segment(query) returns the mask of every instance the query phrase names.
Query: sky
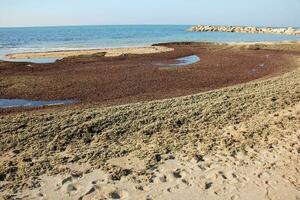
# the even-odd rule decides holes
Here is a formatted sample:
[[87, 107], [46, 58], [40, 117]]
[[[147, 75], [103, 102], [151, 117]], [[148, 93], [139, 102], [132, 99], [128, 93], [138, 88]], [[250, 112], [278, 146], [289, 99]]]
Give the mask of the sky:
[[51, 26], [74, 25], [97, 25], [150, 24], [181, 24], [192, 25], [196, 24], [219, 25], [245, 25], [268, 26], [289, 26], [300, 27], [300, 0], [0, 0], [0, 27]]

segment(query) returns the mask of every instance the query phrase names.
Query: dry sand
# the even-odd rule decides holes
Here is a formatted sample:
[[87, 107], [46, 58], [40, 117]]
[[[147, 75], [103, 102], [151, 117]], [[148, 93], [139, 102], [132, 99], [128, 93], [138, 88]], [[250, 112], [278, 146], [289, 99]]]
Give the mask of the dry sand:
[[146, 47], [126, 48], [115, 48], [103, 49], [81, 50], [76, 50], [60, 51], [38, 52], [21, 53], [11, 54], [6, 55], [7, 58], [12, 59], [20, 59], [41, 58], [63, 58], [73, 56], [80, 56], [98, 54], [104, 52], [106, 57], [112, 57], [119, 56], [123, 54], [145, 54], [160, 53], [164, 52], [173, 51], [173, 50], [174, 49], [165, 47], [157, 46]]
[[280, 76], [190, 96], [158, 101], [148, 102], [103, 108], [95, 108], [68, 110], [39, 111], [29, 114], [23, 113], [0, 116], [0, 191], [3, 198], [42, 199], [166, 199], [265, 199], [270, 200], [300, 199], [300, 58], [293, 63], [299, 68]]
[[[171, 200], [206, 200], [227, 199], [232, 200], [241, 199], [246, 200], [261, 199], [272, 200], [299, 199], [300, 195], [299, 166], [300, 166], [299, 153], [295, 147], [300, 147], [300, 130], [293, 135], [285, 138], [276, 145], [268, 150], [255, 151], [255, 149], [248, 148], [251, 156], [240, 153], [234, 156], [216, 154], [198, 159], [189, 160], [183, 157], [178, 159], [171, 155], [165, 157], [159, 166], [152, 170], [150, 181], [141, 183], [133, 181], [131, 175], [122, 177], [121, 180], [116, 181], [107, 173], [100, 170], [96, 170], [89, 172], [90, 166], [65, 166], [70, 168], [72, 172], [68, 175], [44, 176], [39, 177], [41, 186], [32, 190], [27, 190], [17, 196], [23, 199], [90, 199], [118, 199], [135, 200], [148, 199]], [[122, 168], [132, 170], [139, 170], [144, 167], [142, 160], [139, 160], [134, 157], [124, 157], [115, 159], [111, 163]], [[289, 112], [282, 111], [278, 113], [274, 119], [273, 115], [266, 117], [273, 121], [280, 121], [279, 119], [283, 117], [296, 117], [299, 121], [300, 103]]]

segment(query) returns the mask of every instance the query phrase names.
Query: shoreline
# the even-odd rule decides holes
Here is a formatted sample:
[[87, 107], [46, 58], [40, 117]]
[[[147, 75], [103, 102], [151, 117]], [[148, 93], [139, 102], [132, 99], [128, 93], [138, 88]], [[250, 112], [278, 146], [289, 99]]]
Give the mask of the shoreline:
[[5, 61], [9, 61], [13, 62], [14, 60], [23, 59], [49, 59], [53, 58], [59, 59], [76, 56], [89, 56], [96, 55], [99, 53], [105, 53], [104, 57], [116, 57], [125, 54], [138, 54], [136, 55], [147, 54], [160, 53], [173, 51], [174, 49], [163, 46], [169, 44], [202, 43], [214, 44], [223, 45], [246, 45], [265, 44], [269, 45], [276, 44], [289, 44], [293, 43], [298, 44], [300, 41], [298, 40], [287, 40], [285, 41], [269, 41], [247, 42], [214, 42], [206, 41], [194, 42], [186, 41], [178, 42], [156, 43], [151, 45], [127, 47], [119, 47], [97, 48], [91, 48], [75, 49], [77, 48], [66, 50], [42, 51], [32, 52], [25, 52], [11, 53], [3, 55], [4, 58], [9, 60], [3, 60]]
[[[300, 48], [300, 44], [288, 44], [282, 48], [282, 52], [272, 51], [273, 48], [280, 49], [279, 44], [269, 45], [237, 45], [205, 43], [170, 43], [154, 44], [154, 48], [158, 48], [162, 45], [172, 50], [164, 53], [132, 55], [127, 54], [117, 57], [106, 57], [99, 53], [91, 56], [75, 56], [45, 65], [34, 63], [29, 64], [22, 62], [4, 62], [0, 63], [2, 86], [0, 90], [4, 99], [18, 98], [20, 99], [45, 101], [69, 99], [80, 101], [82, 106], [87, 104], [103, 106], [127, 104], [141, 101], [158, 100], [188, 95], [243, 83], [269, 76], [273, 76], [289, 71], [293, 56]], [[201, 61], [182, 67], [173, 67], [177, 60], [192, 55], [199, 57]], [[7, 114], [13, 112], [19, 112], [39, 109], [13, 108], [11, 109], [0, 109], [0, 113]], [[282, 65], [288, 65], [284, 69]], [[290, 48], [295, 46], [295, 50]], [[238, 78], [234, 74], [239, 74]]]
[[74, 56], [82, 56], [86, 55], [87, 56], [100, 53], [105, 53], [104, 57], [114, 57], [119, 56], [123, 54], [146, 54], [159, 53], [173, 51], [173, 49], [165, 47], [155, 46], [146, 46], [144, 47], [124, 47], [96, 49], [73, 50], [71, 50], [51, 51], [39, 52], [33, 52], [17, 53], [9, 54], [5, 55], [6, 58], [11, 59], [22, 59], [43, 58], [64, 58]]

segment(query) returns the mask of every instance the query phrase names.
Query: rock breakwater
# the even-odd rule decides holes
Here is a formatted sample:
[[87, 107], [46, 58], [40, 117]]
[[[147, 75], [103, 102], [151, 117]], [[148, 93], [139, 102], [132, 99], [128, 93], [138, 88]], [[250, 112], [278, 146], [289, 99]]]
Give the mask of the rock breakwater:
[[247, 33], [274, 34], [296, 35], [300, 35], [300, 28], [296, 29], [297, 28], [288, 27], [290, 28], [281, 28], [263, 27], [243, 26], [220, 26], [202, 25], [198, 25], [190, 28], [188, 31], [195, 32], [232, 32]]

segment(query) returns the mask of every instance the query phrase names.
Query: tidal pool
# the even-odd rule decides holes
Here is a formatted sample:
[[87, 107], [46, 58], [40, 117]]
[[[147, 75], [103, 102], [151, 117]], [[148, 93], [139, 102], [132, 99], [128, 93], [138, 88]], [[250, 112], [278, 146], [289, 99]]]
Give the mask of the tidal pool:
[[50, 63], [54, 63], [62, 58], [35, 58], [19, 59], [12, 59], [4, 58], [1, 60], [11, 62], [25, 62], [34, 63], [43, 64]]
[[196, 55], [190, 55], [192, 56], [188, 56], [180, 58], [175, 59], [174, 62], [164, 62], [158, 63], [156, 64], [160, 66], [175, 67], [181, 67], [189, 65], [196, 63], [200, 61], [200, 57], [199, 57]]
[[76, 103], [79, 101], [73, 100], [62, 100], [44, 101], [39, 101], [20, 99], [0, 99], [0, 108], [7, 108], [26, 107], [39, 107], [46, 106], [63, 105]]

